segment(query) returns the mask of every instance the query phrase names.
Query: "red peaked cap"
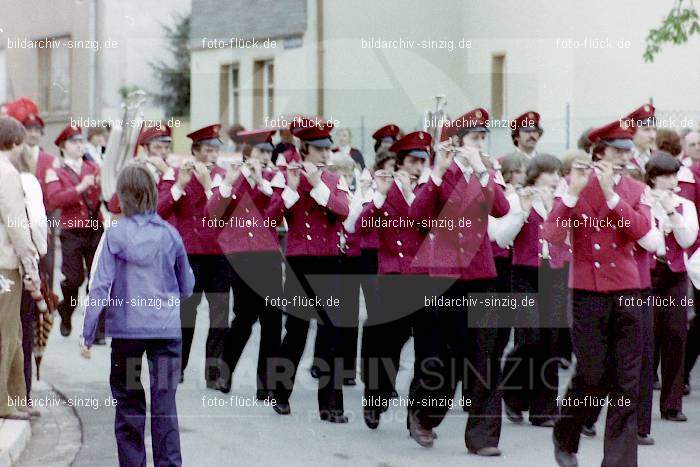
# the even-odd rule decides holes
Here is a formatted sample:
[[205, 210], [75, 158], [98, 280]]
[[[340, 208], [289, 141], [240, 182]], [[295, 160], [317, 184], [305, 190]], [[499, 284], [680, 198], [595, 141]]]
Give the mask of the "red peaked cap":
[[528, 111], [517, 117], [513, 121], [513, 130], [524, 128], [522, 129], [540, 129], [540, 113], [533, 111]]
[[172, 131], [172, 127], [165, 125], [161, 125], [155, 126], [150, 126], [147, 128], [143, 128], [139, 136], [138, 140], [138, 144], [143, 145], [147, 144], [153, 140], [166, 141], [171, 141]]
[[301, 140], [315, 146], [325, 148], [330, 148], [332, 145], [332, 139], [330, 135], [333, 128], [333, 124], [329, 123], [322, 119], [312, 119], [304, 118], [296, 124], [298, 125], [290, 131]]
[[191, 139], [193, 143], [207, 144], [213, 146], [221, 146], [221, 141], [219, 138], [219, 133], [221, 126], [220, 124], [214, 124], [199, 129], [186, 135], [187, 137]]
[[488, 126], [489, 114], [484, 108], [476, 108], [449, 122], [449, 126], [446, 126], [444, 131], [447, 132], [447, 136], [462, 135], [467, 132], [474, 131], [489, 132]]
[[641, 106], [633, 111], [623, 119], [626, 120], [633, 126], [643, 126], [651, 124], [655, 124], [655, 108], [652, 104], [648, 103]]
[[75, 139], [82, 138], [82, 127], [68, 124], [61, 132], [57, 137], [54, 142], [55, 145], [58, 146], [65, 141], [71, 139]]
[[397, 140], [400, 130], [398, 126], [394, 124], [389, 124], [382, 127], [377, 130], [372, 134], [372, 138], [378, 141], [384, 140], [382, 139], [386, 138], [390, 138], [395, 141]]
[[251, 146], [259, 147], [259, 149], [271, 152], [274, 148], [272, 141], [272, 137], [277, 130], [259, 129], [255, 129], [253, 130], [246, 130], [237, 132], [236, 135], [240, 138], [242, 142]]
[[45, 125], [43, 119], [39, 116], [40, 112], [36, 103], [30, 99], [25, 97], [23, 97], [6, 105], [6, 111], [8, 115], [16, 119], [26, 127], [39, 126], [43, 128]]
[[594, 129], [589, 133], [588, 138], [592, 143], [601, 143], [621, 149], [631, 149], [633, 146], [632, 139], [634, 135], [634, 130], [633, 126], [625, 121], [616, 120], [604, 126]]
[[389, 149], [390, 152], [394, 152], [397, 156], [400, 152], [407, 152], [409, 155], [422, 158], [429, 159], [431, 151], [432, 138], [429, 133], [422, 131], [418, 131], [407, 134], [393, 144]]

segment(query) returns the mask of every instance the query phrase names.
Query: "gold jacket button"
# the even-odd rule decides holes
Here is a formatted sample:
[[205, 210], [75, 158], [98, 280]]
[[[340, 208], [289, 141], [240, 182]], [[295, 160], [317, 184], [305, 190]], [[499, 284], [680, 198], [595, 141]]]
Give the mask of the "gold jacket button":
[[396, 241], [396, 242], [398, 246], [402, 246], [402, 242], [399, 240]]
[[305, 222], [305, 227], [308, 228], [310, 228], [310, 224], [307, 222], [306, 224]]
[[399, 257], [403, 258], [404, 256], [402, 252], [399, 252], [398, 255]]
[[252, 238], [254, 236], [252, 232], [248, 232], [248, 236]]
[[311, 241], [310, 240], [313, 238], [309, 235], [306, 235], [307, 240]]

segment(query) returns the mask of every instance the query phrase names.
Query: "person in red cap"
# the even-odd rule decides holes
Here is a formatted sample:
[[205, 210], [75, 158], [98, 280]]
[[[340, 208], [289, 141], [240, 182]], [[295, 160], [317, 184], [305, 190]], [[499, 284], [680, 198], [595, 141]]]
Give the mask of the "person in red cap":
[[515, 147], [517, 152], [525, 156], [528, 160], [537, 155], [536, 145], [544, 132], [540, 125], [540, 114], [534, 111], [528, 111], [517, 117], [511, 123], [511, 139]]
[[210, 324], [205, 351], [205, 380], [208, 388], [216, 389], [220, 388], [221, 358], [229, 325], [228, 320], [230, 280], [228, 264], [217, 239], [219, 230], [208, 218], [206, 210], [207, 201], [212, 195], [212, 190], [220, 185], [226, 175], [224, 170], [215, 163], [222, 143], [219, 137], [220, 124], [214, 124], [197, 130], [187, 135], [192, 141], [191, 150], [192, 156], [184, 159], [180, 167], [166, 170], [159, 185], [158, 214], [175, 226], [182, 237], [195, 278], [194, 294], [180, 304], [183, 342], [182, 359], [182, 381], [187, 366], [194, 333], [197, 308], [205, 293], [209, 307]]
[[608, 406], [603, 466], [637, 465], [637, 424], [636, 417], [641, 365], [641, 313], [638, 305], [641, 301], [639, 268], [634, 255], [635, 242], [642, 245], [651, 240], [652, 230], [644, 195], [646, 186], [623, 173], [633, 145], [633, 128], [618, 120], [590, 132], [593, 164], [575, 163], [559, 198], [555, 199], [552, 210], [543, 226], [543, 238], [549, 242], [561, 244], [568, 242], [572, 248], [569, 282], [572, 293], [572, 335], [577, 359], [576, 372], [564, 397], [558, 401], [561, 408], [561, 417], [555, 424], [553, 435], [555, 460], [561, 466], [577, 465], [576, 454], [582, 429], [595, 405], [599, 405], [609, 392], [611, 401], [624, 399], [625, 403]]
[[381, 414], [388, 409], [390, 399], [397, 397], [395, 386], [402, 348], [413, 332], [416, 358], [412, 386], [422, 379], [423, 368], [419, 364], [426, 356], [423, 351], [431, 346], [424, 342], [431, 329], [430, 322], [425, 322], [423, 308], [426, 280], [426, 269], [414, 263], [414, 257], [425, 237], [425, 231], [414, 225], [407, 224], [410, 206], [415, 198], [414, 192], [420, 184], [424, 167], [430, 159], [432, 139], [428, 132], [419, 131], [408, 134], [390, 146], [390, 151], [396, 154], [396, 171], [383, 169], [376, 171], [374, 177], [376, 188], [371, 201], [364, 206], [357, 226], [358, 230], [378, 232], [378, 291], [379, 303], [375, 307], [367, 309], [367, 318], [363, 327], [361, 375], [365, 386], [363, 397], [363, 414], [366, 425], [372, 430], [378, 427]]
[[281, 312], [279, 306], [274, 306], [271, 298], [280, 298], [282, 291], [282, 260], [276, 227], [265, 215], [274, 191], [280, 191], [286, 186], [281, 172], [269, 170], [274, 130], [262, 130], [239, 131], [235, 137], [242, 146], [245, 160], [230, 165], [221, 184], [213, 189], [213, 194], [207, 204], [207, 214], [220, 226], [218, 242], [230, 265], [231, 286], [235, 298], [234, 307], [235, 316], [226, 335], [222, 359], [226, 365], [222, 370], [220, 390], [226, 394], [230, 391], [232, 383], [231, 379], [256, 321], [260, 321], [261, 335], [257, 371], [257, 400], [267, 400], [274, 389], [271, 378], [275, 358], [278, 354], [281, 337]]
[[[99, 166], [94, 162], [86, 159], [81, 128], [74, 125], [67, 125], [54, 141], [63, 157], [63, 163], [59, 169], [48, 169], [46, 175], [47, 195], [54, 207], [61, 210], [60, 219], [60, 236], [62, 255], [62, 264], [61, 269], [64, 279], [61, 284], [63, 299], [57, 308], [61, 319], [60, 330], [63, 336], [69, 336], [72, 329], [71, 317], [77, 305], [79, 289], [91, 269], [94, 256], [103, 231], [102, 216], [100, 211], [101, 193], [99, 178]], [[104, 346], [104, 317], [100, 322], [95, 343]]]
[[636, 109], [626, 116], [621, 119], [622, 123], [627, 125], [634, 129], [632, 157], [631, 163], [636, 166], [637, 171], [642, 174], [644, 173], [646, 164], [652, 156], [655, 149], [656, 137], [656, 126], [655, 109], [652, 104], [648, 103]]
[[339, 296], [338, 270], [340, 258], [340, 237], [342, 233], [342, 223], [349, 213], [348, 188], [339, 176], [325, 170], [332, 144], [330, 133], [332, 126], [321, 119], [301, 119], [294, 129], [294, 135], [301, 141], [300, 152], [304, 162], [288, 166], [285, 174], [286, 186], [282, 192], [274, 195], [268, 209], [270, 217], [280, 222], [285, 218], [288, 225], [286, 248], [287, 269], [284, 294], [287, 301], [285, 327], [286, 333], [280, 347], [280, 363], [285, 365], [284, 372], [278, 377], [273, 408], [280, 414], [290, 414], [289, 400], [293, 390], [297, 369], [306, 343], [310, 320], [314, 319], [318, 322], [317, 335], [319, 343], [316, 361], [320, 369], [318, 393], [320, 419], [334, 423], [347, 423], [348, 419], [344, 414], [341, 370], [337, 368], [340, 354], [342, 334], [337, 327], [342, 321], [339, 313], [343, 308], [335, 305], [332, 298]]
[[[144, 163], [158, 185], [164, 173], [168, 171], [169, 167], [166, 161], [171, 149], [172, 135], [172, 127], [160, 124], [158, 125], [142, 128], [136, 143], [143, 148], [145, 152], [138, 153], [136, 157], [136, 161]], [[119, 205], [119, 201], [116, 192], [107, 203], [107, 210], [115, 215], [121, 213], [121, 209]]]
[[424, 447], [432, 446], [434, 438], [431, 430], [442, 422], [449, 409], [439, 400], [452, 400], [457, 384], [461, 381], [471, 402], [465, 434], [465, 443], [469, 452], [482, 456], [500, 456], [501, 399], [498, 383], [500, 372], [500, 360], [496, 340], [497, 329], [489, 322], [479, 327], [469, 325], [481, 321], [478, 308], [465, 307], [462, 298], [471, 293], [485, 293], [493, 290], [496, 271], [487, 230], [488, 216], [501, 217], [509, 211], [509, 205], [502, 188], [495, 180], [497, 173], [487, 168], [482, 157], [482, 148], [488, 128], [488, 113], [479, 107], [450, 123], [452, 134], [457, 136], [458, 146], [449, 141], [440, 145], [429, 180], [418, 190], [409, 211], [410, 216], [429, 228], [430, 234], [417, 253], [415, 261], [418, 266], [427, 266], [431, 280], [431, 295], [426, 303], [434, 328], [444, 329], [432, 351], [435, 357], [420, 363], [431, 371], [425, 371], [426, 377], [411, 393], [414, 400], [428, 399], [431, 403], [409, 409], [409, 431], [412, 438]]
[[388, 150], [390, 146], [394, 144], [398, 139], [401, 131], [399, 127], [393, 123], [384, 126], [375, 131], [372, 135], [372, 137], [375, 141], [374, 146], [375, 153], [377, 153], [381, 150], [384, 149]]

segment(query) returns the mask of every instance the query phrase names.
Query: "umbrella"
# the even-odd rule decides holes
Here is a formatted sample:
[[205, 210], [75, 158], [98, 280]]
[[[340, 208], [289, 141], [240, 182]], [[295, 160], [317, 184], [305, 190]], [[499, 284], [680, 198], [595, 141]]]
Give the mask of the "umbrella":
[[48, 286], [47, 276], [43, 273], [41, 279], [41, 289], [40, 293], [32, 294], [36, 304], [34, 319], [34, 346], [33, 350], [36, 368], [37, 380], [40, 380], [40, 367], [43, 356], [54, 321], [54, 313], [57, 307], [58, 301], [58, 297]]

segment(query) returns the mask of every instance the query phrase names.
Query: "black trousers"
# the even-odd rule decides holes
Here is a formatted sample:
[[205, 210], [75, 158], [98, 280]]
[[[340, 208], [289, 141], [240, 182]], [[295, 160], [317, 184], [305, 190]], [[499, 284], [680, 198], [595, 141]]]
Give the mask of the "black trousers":
[[265, 251], [263, 252], [244, 252], [227, 255], [231, 270], [230, 275], [234, 298], [234, 317], [225, 338], [223, 361], [226, 365], [225, 369], [229, 377], [234, 371], [252, 331], [253, 324], [259, 320], [261, 333], [257, 368], [257, 390], [274, 390], [270, 382], [274, 365], [274, 358], [278, 355], [281, 338], [282, 311], [275, 305], [282, 297], [282, 254], [278, 251]]
[[574, 353], [577, 359], [576, 370], [561, 404], [561, 415], [554, 428], [554, 439], [565, 452], [577, 452], [582, 427], [590, 416], [591, 406], [597, 404], [609, 394], [610, 402], [607, 413], [604, 449], [603, 466], [628, 467], [637, 466], [637, 409], [641, 362], [641, 347], [640, 343], [641, 323], [640, 304], [642, 300], [638, 290], [623, 291], [614, 293], [600, 293], [574, 289], [572, 299], [573, 323], [572, 333]]
[[[641, 358], [639, 388], [639, 400], [637, 408], [637, 431], [639, 435], [646, 436], [651, 433], [652, 403], [653, 405], [653, 371], [654, 349], [654, 316], [653, 309], [649, 300], [651, 296], [651, 289], [644, 289], [639, 292], [642, 300], [640, 307], [640, 323], [641, 327], [640, 338]], [[598, 405], [591, 408], [584, 424], [589, 427], [594, 425], [598, 419], [602, 410], [602, 405]], [[605, 379], [609, 378], [606, 374]]]
[[[499, 293], [510, 293], [512, 289], [511, 281], [512, 269], [512, 254], [510, 249], [508, 257], [498, 257], [494, 258], [497, 271], [497, 277], [494, 283], [494, 292]], [[498, 329], [498, 347], [501, 353], [502, 355], [510, 340], [511, 332], [511, 326], [503, 326]]]
[[[470, 310], [465, 306], [448, 307], [430, 307], [428, 314], [435, 321], [432, 327], [439, 329], [440, 343], [437, 354], [423, 362], [426, 378], [411, 391], [416, 404], [413, 410], [423, 428], [432, 428], [440, 424], [449, 410], [448, 403], [452, 401], [459, 381], [467, 387], [471, 405], [465, 432], [465, 443], [468, 450], [475, 451], [484, 447], [495, 447], [499, 444], [501, 425], [500, 358], [498, 347], [498, 333], [496, 328], [470, 327], [468, 317]], [[474, 293], [493, 292], [493, 280], [461, 281], [452, 282], [448, 279], [433, 279], [434, 290], [443, 292], [439, 295], [448, 299], [460, 299]]]
[[176, 394], [180, 373], [180, 361], [181, 341], [177, 339], [126, 339], [112, 338], [110, 382], [111, 392], [116, 401], [115, 416], [115, 433], [118, 450], [119, 464], [124, 467], [146, 466], [146, 454], [144, 433], [146, 421], [146, 402], [144, 390], [141, 381], [142, 359], [144, 352], [147, 358], [150, 378], [150, 409], [151, 437], [154, 465], [160, 467], [180, 466], [182, 462], [180, 448], [179, 429], [176, 406]]
[[[423, 360], [426, 350], [434, 346], [437, 342], [426, 343], [425, 333], [431, 329], [418, 324], [424, 305], [426, 286], [429, 279], [425, 275], [378, 275], [379, 304], [373, 309], [368, 309], [367, 318], [363, 325], [363, 333], [361, 353], [361, 373], [364, 386], [364, 395], [368, 407], [377, 409], [386, 408], [386, 402], [396, 390], [396, 380], [400, 365], [400, 355], [404, 346], [414, 332], [415, 366], [420, 371], [418, 363]], [[420, 375], [414, 371], [414, 380], [420, 379]]]
[[342, 388], [343, 372], [342, 356], [343, 338], [342, 327], [352, 322], [352, 317], [342, 316], [340, 281], [339, 271], [340, 257], [326, 257], [294, 256], [287, 258], [287, 268], [285, 273], [284, 296], [287, 301], [286, 308], [285, 334], [281, 344], [275, 370], [275, 396], [278, 401], [288, 402], [293, 391], [296, 374], [306, 344], [310, 320], [316, 320], [318, 349], [315, 360], [319, 370], [318, 403], [320, 413], [342, 413], [344, 409]]
[[688, 287], [687, 276], [685, 272], [678, 273], [671, 271], [665, 263], [656, 262], [656, 266], [652, 271], [652, 292], [656, 301], [663, 300], [660, 304], [654, 306], [655, 363], [660, 361], [662, 386], [660, 398], [660, 412], [682, 410], [682, 400], [683, 378], [687, 332], [687, 295]]
[[[555, 326], [564, 322], [559, 318], [549, 319], [555, 314], [561, 312], [565, 297], [561, 292], [566, 290], [566, 282], [561, 270], [551, 269], [548, 262], [543, 262], [540, 268], [513, 265], [512, 272], [512, 290], [514, 294], [524, 293], [532, 295], [537, 294], [537, 309], [523, 311], [535, 315], [529, 326], [515, 328], [515, 346], [505, 359], [503, 370], [503, 400], [510, 407], [519, 411], [529, 411], [529, 419], [531, 423], [538, 424], [550, 419], [557, 419], [558, 409], [556, 401], [559, 383], [557, 346], [560, 329], [564, 326]], [[540, 290], [540, 284], [547, 285]]]
[[205, 354], [205, 381], [214, 383], [218, 382], [222, 365], [221, 358], [229, 325], [229, 293], [231, 285], [230, 267], [224, 255], [187, 255], [194, 274], [195, 280], [193, 295], [182, 301], [180, 307], [182, 335], [182, 369], [183, 375], [187, 366], [193, 339], [197, 310], [203, 296], [206, 296], [209, 307], [209, 331], [207, 336]]
[[[96, 229], [86, 228], [62, 229], [60, 235], [62, 255], [62, 262], [61, 271], [64, 276], [61, 286], [63, 299], [58, 308], [61, 317], [70, 320], [78, 302], [79, 288], [89, 275], [92, 265], [95, 253], [103, 232], [102, 228]], [[104, 312], [98, 324], [97, 337], [104, 337]]]

